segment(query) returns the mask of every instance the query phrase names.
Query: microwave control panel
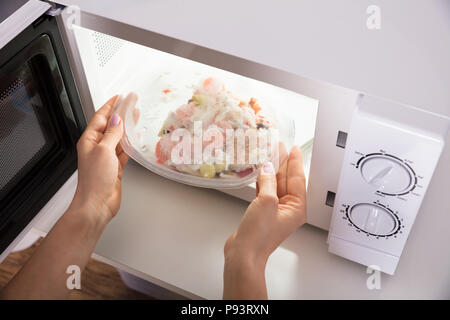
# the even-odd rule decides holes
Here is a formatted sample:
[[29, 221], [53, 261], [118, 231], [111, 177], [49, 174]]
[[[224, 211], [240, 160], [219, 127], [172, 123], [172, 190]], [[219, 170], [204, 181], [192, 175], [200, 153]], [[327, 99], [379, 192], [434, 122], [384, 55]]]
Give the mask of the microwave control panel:
[[403, 249], [440, 156], [449, 127], [449, 118], [425, 112], [415, 108], [373, 97], [361, 95], [353, 117], [347, 141], [342, 169], [328, 237], [329, 251], [336, 254], [368, 266], [375, 266], [385, 273], [393, 274], [395, 270]]

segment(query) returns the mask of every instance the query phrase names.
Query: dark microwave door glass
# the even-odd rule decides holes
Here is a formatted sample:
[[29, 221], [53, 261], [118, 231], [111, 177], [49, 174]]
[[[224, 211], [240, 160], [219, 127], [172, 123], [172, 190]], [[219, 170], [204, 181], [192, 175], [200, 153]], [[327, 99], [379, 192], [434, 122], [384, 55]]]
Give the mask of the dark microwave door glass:
[[29, 223], [64, 183], [76, 171], [76, 143], [86, 125], [77, 93], [55, 18], [48, 16], [42, 16], [0, 51], [0, 253], [4, 251], [17, 236]]

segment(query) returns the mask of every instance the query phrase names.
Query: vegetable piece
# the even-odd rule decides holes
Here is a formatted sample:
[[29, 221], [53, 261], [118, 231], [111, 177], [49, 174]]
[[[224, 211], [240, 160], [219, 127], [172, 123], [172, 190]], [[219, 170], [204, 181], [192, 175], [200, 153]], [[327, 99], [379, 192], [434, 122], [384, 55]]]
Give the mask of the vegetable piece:
[[200, 169], [200, 175], [203, 177], [208, 178], [212, 178], [215, 176], [216, 172], [214, 165], [206, 163], [202, 164], [202, 165]]
[[197, 105], [205, 105], [207, 102], [208, 101], [208, 97], [206, 95], [198, 94], [192, 97], [193, 102]]
[[252, 173], [253, 172], [253, 168], [249, 168], [243, 171], [237, 172], [238, 176], [241, 178], [242, 178]]
[[164, 89], [162, 92], [165, 94], [167, 94], [171, 92], [171, 90], [169, 89]]
[[262, 122], [263, 121], [257, 123], [257, 129], [265, 129], [268, 127]]
[[256, 114], [263, 109], [257, 104], [256, 104], [252, 106], [253, 111], [254, 109], [255, 114]]
[[166, 134], [166, 127], [167, 119], [166, 119], [163, 124], [161, 128], [158, 133], [158, 137], [161, 137], [165, 132]]
[[183, 173], [184, 172], [192, 175], [197, 176], [199, 175], [197, 170], [194, 170], [187, 165], [184, 165], [180, 166], [180, 171], [181, 169]]
[[211, 77], [206, 78], [203, 82], [203, 87], [206, 88], [209, 86], [213, 85], [214, 83], [214, 79]]
[[250, 107], [254, 110], [255, 115], [262, 109], [256, 101], [256, 99], [255, 98], [251, 98], [249, 102]]
[[225, 170], [226, 166], [226, 164], [224, 163], [218, 163], [214, 164], [214, 165], [216, 173], [219, 173]]
[[161, 164], [164, 164], [168, 159], [168, 158], [163, 152], [161, 148], [161, 141], [158, 141], [157, 145], [156, 143], [155, 154], [157, 158], [157, 162]]
[[224, 85], [220, 80], [213, 78], [209, 77], [203, 81], [203, 88], [207, 93], [209, 95], [216, 95], [222, 91], [226, 90], [225, 89]]

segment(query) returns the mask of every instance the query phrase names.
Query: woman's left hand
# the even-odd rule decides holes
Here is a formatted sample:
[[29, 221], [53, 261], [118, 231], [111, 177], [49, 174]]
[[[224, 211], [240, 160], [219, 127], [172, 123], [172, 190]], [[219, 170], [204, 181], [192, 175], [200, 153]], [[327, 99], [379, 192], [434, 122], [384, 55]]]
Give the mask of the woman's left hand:
[[122, 120], [118, 114], [113, 113], [113, 106], [118, 96], [114, 96], [101, 108], [94, 115], [77, 144], [78, 158], [78, 186], [71, 206], [83, 207], [81, 211], [86, 212], [93, 218], [102, 218], [102, 220], [107, 222], [115, 216], [119, 209], [121, 200], [121, 183], [122, 173], [129, 157], [123, 150], [119, 143], [123, 135], [124, 129]]

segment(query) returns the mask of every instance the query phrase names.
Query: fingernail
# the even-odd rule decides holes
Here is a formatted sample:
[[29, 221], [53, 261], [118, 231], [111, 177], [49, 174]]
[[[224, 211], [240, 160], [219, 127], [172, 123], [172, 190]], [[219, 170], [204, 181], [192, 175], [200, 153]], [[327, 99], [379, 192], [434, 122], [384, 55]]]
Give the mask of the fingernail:
[[110, 123], [111, 126], [115, 126], [119, 125], [121, 119], [119, 115], [118, 114], [114, 114], [111, 118]]
[[262, 170], [264, 174], [275, 174], [275, 170], [273, 165], [272, 162], [266, 162], [263, 166]]

